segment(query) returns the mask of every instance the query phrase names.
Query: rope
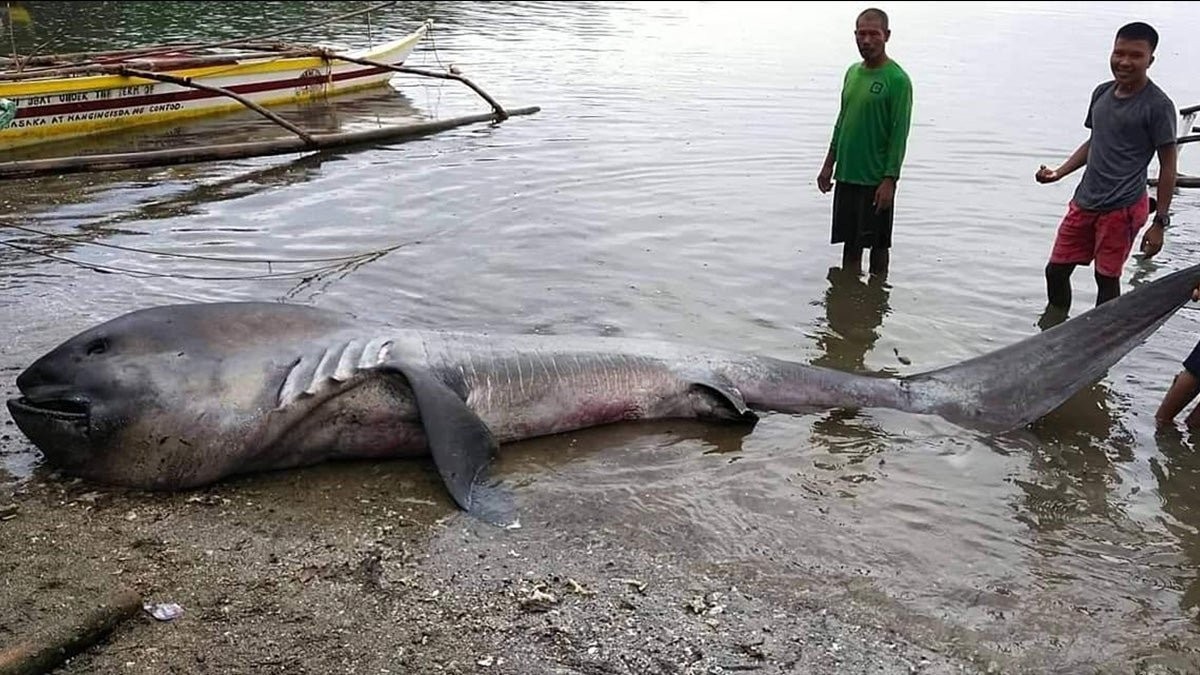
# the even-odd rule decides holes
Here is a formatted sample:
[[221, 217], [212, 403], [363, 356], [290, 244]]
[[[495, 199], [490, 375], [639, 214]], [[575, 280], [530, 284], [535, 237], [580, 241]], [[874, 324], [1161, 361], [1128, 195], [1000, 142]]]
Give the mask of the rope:
[[401, 247], [420, 242], [406, 242], [382, 248], [350, 255], [330, 257], [322, 257], [303, 259], [276, 259], [234, 258], [194, 254], [172, 253], [80, 239], [86, 235], [72, 235], [54, 234], [23, 226], [7, 223], [0, 223], [0, 226], [35, 234], [46, 238], [65, 240], [83, 244], [130, 252], [157, 256], [230, 263], [271, 264], [306, 264], [310, 263], [351, 261], [377, 254], [384, 254]]
[[434, 24], [428, 25], [427, 34], [434, 57], [439, 67], [448, 70], [442, 63], [439, 56], [434, 37]]
[[[226, 276], [204, 276], [173, 273], [160, 273], [85, 262], [15, 244], [10, 241], [0, 241], [4, 245], [32, 254], [63, 262], [101, 273], [119, 273], [141, 278], [172, 278], [205, 281], [225, 281], [258, 280], [288, 278], [300, 276], [306, 281], [310, 281], [323, 275], [350, 265], [346, 263], [329, 265], [291, 272], [271, 273], [256, 275]], [[405, 245], [401, 244], [384, 251], [364, 256], [357, 261], [366, 262], [381, 257], [385, 253]]]

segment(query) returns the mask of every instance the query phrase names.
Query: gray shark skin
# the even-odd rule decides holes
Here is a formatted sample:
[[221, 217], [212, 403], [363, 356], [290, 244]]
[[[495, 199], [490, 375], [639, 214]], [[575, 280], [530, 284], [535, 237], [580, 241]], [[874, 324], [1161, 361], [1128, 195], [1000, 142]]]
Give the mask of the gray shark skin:
[[342, 458], [385, 458], [430, 455], [458, 506], [493, 523], [512, 517], [503, 495], [490, 485], [486, 468], [502, 443], [625, 420], [684, 417], [753, 423], [762, 412], [801, 413], [829, 407], [883, 407], [939, 416], [963, 426], [991, 433], [1005, 432], [1036, 420], [1100, 377], [1187, 302], [1200, 279], [1199, 264], [1144, 285], [1053, 328], [996, 351], [944, 368], [901, 378], [861, 375], [734, 351], [713, 351], [679, 344], [614, 338], [520, 335], [505, 336], [393, 329], [364, 329], [338, 314], [310, 307], [273, 303], [225, 303], [170, 305], [137, 310], [84, 331], [43, 355], [16, 378], [21, 395], [7, 402], [14, 421], [54, 468], [96, 482], [145, 489], [177, 490], [201, 486], [235, 474], [302, 466]]

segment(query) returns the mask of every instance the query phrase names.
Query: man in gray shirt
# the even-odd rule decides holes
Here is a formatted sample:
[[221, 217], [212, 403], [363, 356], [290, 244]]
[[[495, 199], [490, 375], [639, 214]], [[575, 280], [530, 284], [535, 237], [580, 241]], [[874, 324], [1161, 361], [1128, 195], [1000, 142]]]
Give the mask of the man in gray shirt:
[[1070, 276], [1076, 266], [1094, 263], [1098, 305], [1120, 295], [1120, 277], [1137, 235], [1153, 206], [1146, 187], [1150, 160], [1157, 154], [1160, 168], [1154, 219], [1141, 240], [1141, 250], [1148, 259], [1161, 250], [1164, 229], [1169, 223], [1169, 208], [1176, 181], [1176, 111], [1172, 101], [1147, 75], [1159, 39], [1155, 29], [1141, 21], [1124, 25], [1117, 33], [1109, 63], [1114, 79], [1095, 87], [1084, 124], [1092, 134], [1057, 170], [1042, 166], [1035, 176], [1038, 183], [1053, 183], [1086, 165], [1086, 169], [1058, 229], [1051, 256], [1045, 269], [1049, 310], [1056, 310], [1064, 317], [1071, 304]]

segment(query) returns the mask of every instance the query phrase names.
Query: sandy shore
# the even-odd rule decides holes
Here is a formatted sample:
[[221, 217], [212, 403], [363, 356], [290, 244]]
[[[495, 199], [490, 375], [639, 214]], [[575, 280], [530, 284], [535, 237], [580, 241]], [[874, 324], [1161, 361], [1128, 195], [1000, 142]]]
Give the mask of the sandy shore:
[[[418, 461], [341, 464], [232, 480], [203, 490], [173, 494], [111, 490], [40, 471], [0, 493], [0, 646], [10, 645], [86, 613], [88, 607], [120, 589], [132, 589], [147, 603], [178, 603], [183, 616], [163, 622], [142, 611], [60, 669], [68, 673], [255, 672], [324, 673], [492, 672], [497, 673], [688, 673], [731, 672], [884, 673], [998, 672], [1002, 663], [953, 633], [928, 624], [890, 625], [855, 600], [853, 588], [804, 581], [803, 573], [778, 580], [747, 565], [692, 564], [685, 555], [654, 553], [629, 544], [617, 532], [558, 529], [554, 517], [524, 523], [519, 530], [500, 530], [477, 523], [450, 507], [431, 468]], [[28, 452], [23, 436], [6, 424], [2, 453]]]

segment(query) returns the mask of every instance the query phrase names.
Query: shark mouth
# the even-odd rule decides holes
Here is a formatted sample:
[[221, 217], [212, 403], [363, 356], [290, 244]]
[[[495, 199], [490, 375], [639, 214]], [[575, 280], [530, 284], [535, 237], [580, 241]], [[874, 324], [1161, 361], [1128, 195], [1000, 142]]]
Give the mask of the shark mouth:
[[13, 412], [29, 415], [72, 422], [78, 422], [87, 420], [90, 410], [89, 404], [81, 399], [50, 399], [35, 401], [25, 397], [9, 399], [8, 404]]

